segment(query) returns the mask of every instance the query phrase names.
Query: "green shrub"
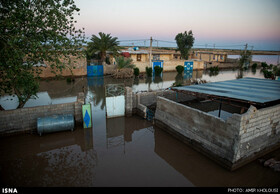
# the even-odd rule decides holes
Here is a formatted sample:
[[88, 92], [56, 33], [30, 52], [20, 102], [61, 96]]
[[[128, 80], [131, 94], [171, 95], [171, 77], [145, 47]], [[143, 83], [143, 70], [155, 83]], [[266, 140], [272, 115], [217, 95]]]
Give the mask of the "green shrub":
[[126, 58], [122, 56], [116, 58], [117, 67], [118, 69], [127, 68], [134, 68], [135, 66], [136, 65], [132, 64], [133, 60], [130, 58]]
[[267, 70], [264, 70], [263, 73], [265, 78], [272, 78], [274, 76], [272, 72]]
[[148, 77], [152, 77], [152, 67], [146, 67], [146, 73]]
[[266, 62], [262, 62], [261, 65], [263, 69], [267, 68], [268, 66]]
[[158, 76], [162, 73], [163, 69], [162, 67], [156, 66], [154, 67], [155, 75]]
[[139, 71], [140, 73], [139, 68], [135, 67], [137, 68], [134, 68], [134, 74], [135, 76], [139, 76]]
[[214, 67], [210, 67], [210, 72], [218, 72], [219, 71], [219, 67], [217, 66], [212, 66]]
[[252, 66], [253, 69], [256, 69], [257, 67], [257, 63], [254, 63]]
[[182, 73], [184, 70], [184, 66], [180, 65], [178, 65], [177, 67], [176, 65], [176, 70], [178, 74], [182, 74]]
[[70, 83], [75, 81], [75, 79], [70, 77], [67, 77], [66, 80], [67, 83]]

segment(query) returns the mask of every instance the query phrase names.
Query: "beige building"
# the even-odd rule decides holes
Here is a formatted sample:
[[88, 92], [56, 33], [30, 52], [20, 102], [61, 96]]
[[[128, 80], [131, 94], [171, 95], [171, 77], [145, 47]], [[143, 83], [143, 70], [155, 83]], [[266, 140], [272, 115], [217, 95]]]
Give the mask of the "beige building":
[[208, 63], [215, 62], [226, 62], [227, 56], [227, 54], [223, 52], [214, 52], [200, 51], [196, 51], [192, 54], [192, 58], [195, 59], [197, 59], [202, 60]]
[[[181, 57], [180, 53], [173, 50], [167, 51], [157, 50], [153, 50], [152, 53], [152, 62], [155, 61], [162, 61], [163, 63], [163, 71], [176, 71], [176, 66], [180, 65], [184, 66], [185, 61], [187, 60], [182, 60]], [[145, 72], [146, 67], [150, 67], [149, 56], [149, 51], [147, 50], [135, 50], [137, 51], [131, 50], [123, 50], [122, 53], [129, 53], [129, 57], [133, 60], [133, 64], [134, 64], [139, 68], [140, 72]], [[204, 69], [204, 63], [202, 60], [196, 59], [191, 61], [193, 61], [193, 69], [200, 69], [198, 70]]]

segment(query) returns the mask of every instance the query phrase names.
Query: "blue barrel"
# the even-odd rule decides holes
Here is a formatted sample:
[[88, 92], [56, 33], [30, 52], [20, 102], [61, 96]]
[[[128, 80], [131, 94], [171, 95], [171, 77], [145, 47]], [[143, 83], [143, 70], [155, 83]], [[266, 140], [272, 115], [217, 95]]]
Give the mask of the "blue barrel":
[[74, 116], [71, 114], [66, 114], [64, 115], [55, 115], [47, 117], [39, 118], [37, 120], [37, 131], [41, 137], [42, 133], [50, 133], [54, 132], [70, 130], [73, 131], [74, 129]]

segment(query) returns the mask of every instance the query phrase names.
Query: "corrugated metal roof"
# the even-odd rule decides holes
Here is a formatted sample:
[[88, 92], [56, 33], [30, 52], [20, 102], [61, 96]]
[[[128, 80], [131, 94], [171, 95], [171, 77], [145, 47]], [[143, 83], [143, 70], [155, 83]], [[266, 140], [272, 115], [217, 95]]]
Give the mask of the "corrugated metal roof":
[[280, 81], [274, 80], [254, 78], [243, 78], [241, 79], [231, 80], [219, 82], [215, 82], [197, 85], [186, 86], [180, 87], [173, 87], [172, 90], [183, 91], [181, 92], [195, 93], [204, 94], [208, 96], [218, 97], [222, 97], [242, 100], [240, 101], [252, 102], [260, 104], [266, 103], [278, 100], [280, 100]]

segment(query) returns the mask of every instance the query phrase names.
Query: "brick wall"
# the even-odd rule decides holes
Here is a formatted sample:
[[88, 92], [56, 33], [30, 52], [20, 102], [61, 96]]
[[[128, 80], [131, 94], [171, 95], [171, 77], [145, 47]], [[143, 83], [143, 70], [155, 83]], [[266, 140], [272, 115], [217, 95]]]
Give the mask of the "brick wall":
[[42, 106], [26, 108], [11, 110], [0, 111], [0, 135], [7, 134], [16, 133], [20, 133], [29, 132], [37, 128], [37, 118], [49, 116], [53, 115], [68, 114], [73, 114], [75, 119], [76, 124], [82, 123], [82, 104], [84, 104], [84, 93], [78, 93], [77, 101], [72, 103], [58, 104]]

